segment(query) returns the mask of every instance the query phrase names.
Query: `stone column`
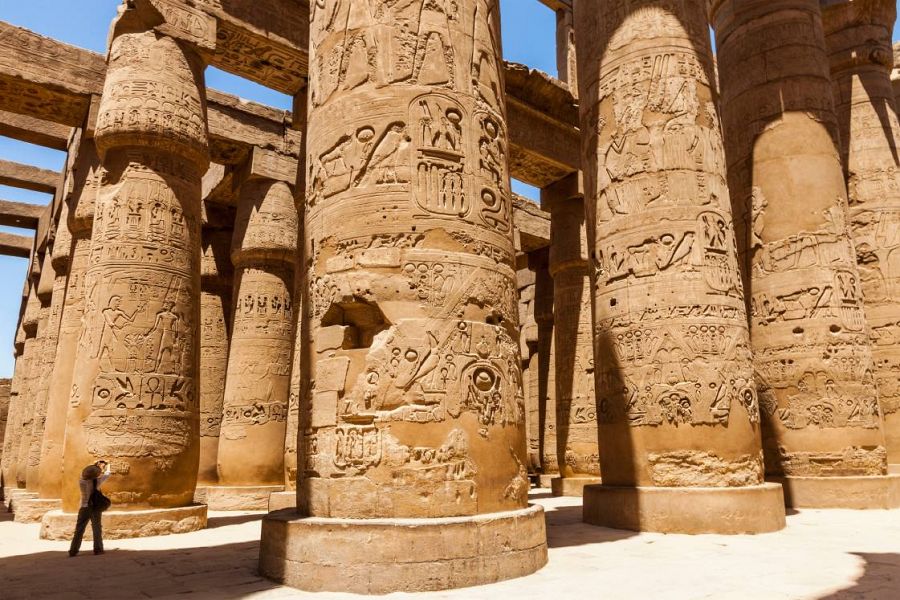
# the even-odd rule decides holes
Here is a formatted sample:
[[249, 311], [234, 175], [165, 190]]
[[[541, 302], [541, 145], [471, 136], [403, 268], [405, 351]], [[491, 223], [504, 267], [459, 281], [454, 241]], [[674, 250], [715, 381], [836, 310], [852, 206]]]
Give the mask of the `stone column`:
[[575, 31], [574, 14], [572, 9], [558, 9], [556, 13], [557, 25], [556, 44], [558, 79], [567, 84], [572, 95], [577, 99], [578, 95], [577, 63], [576, 56]]
[[554, 317], [554, 283], [549, 271], [549, 248], [531, 253], [528, 260], [535, 273], [535, 303], [534, 314], [538, 332], [538, 361], [537, 368], [540, 460], [541, 468], [539, 483], [541, 488], [551, 488], [553, 479], [559, 477], [559, 463], [557, 457], [557, 424], [556, 383]]
[[20, 322], [14, 342], [14, 353], [16, 358], [13, 375], [10, 384], [10, 394], [8, 414], [3, 446], [3, 453], [0, 459], [0, 479], [2, 479], [4, 504], [7, 508], [14, 493], [18, 493], [18, 484], [16, 478], [17, 453], [21, 428], [22, 399], [19, 394], [27, 362], [24, 356], [25, 334]]
[[900, 130], [890, 77], [893, 61], [891, 37], [897, 13], [896, 0], [857, 0], [835, 3], [822, 8], [841, 145], [841, 156], [848, 184], [851, 236], [854, 242], [866, 315], [873, 347], [874, 375], [883, 415], [888, 462], [900, 470], [900, 153]]
[[900, 112], [900, 42], [895, 42], [893, 45], [893, 65], [894, 67], [891, 74], [891, 79], [895, 102], [895, 106], [899, 114]]
[[330, 11], [316, 8], [312, 11], [305, 237], [309, 276], [307, 311], [312, 335], [309, 414], [302, 411], [298, 513], [275, 513], [264, 521], [259, 569], [268, 576], [303, 589], [379, 593], [454, 588], [525, 575], [541, 567], [547, 558], [544, 523], [540, 508], [527, 506], [528, 489], [508, 156], [503, 85], [500, 68], [499, 9], [497, 0], [382, 4], [377, 12], [366, 2], [343, 2]]
[[219, 510], [263, 510], [267, 508], [270, 494], [284, 490], [284, 450], [293, 341], [293, 280], [298, 228], [292, 185], [296, 180], [297, 160], [255, 147], [248, 161], [235, 179], [235, 187], [240, 189], [231, 255], [234, 268], [234, 309], [218, 456], [218, 485], [209, 487], [207, 501], [211, 508]]
[[[58, 348], [59, 330], [65, 295], [71, 239], [66, 222], [68, 210], [63, 202], [52, 246], [47, 252], [48, 263], [42, 270], [41, 281], [38, 287], [39, 296], [46, 295], [46, 287], [51, 287], [51, 292], [46, 325], [41, 336], [41, 353], [33, 367], [36, 377], [34, 388], [34, 418], [26, 468], [27, 489], [40, 497], [40, 475], [42, 470], [48, 470], [48, 465], [42, 463], [41, 451], [47, 434], [47, 426], [51, 410], [65, 410], [65, 405], [49, 407], [49, 388]], [[47, 511], [61, 508], [59, 497], [47, 500], [36, 497], [18, 503], [15, 518], [16, 523], [38, 523]]]
[[785, 526], [781, 486], [764, 483], [757, 398], [754, 385], [743, 291], [739, 272], [714, 86], [713, 65], [704, 0], [661, 4], [654, 0], [578, 1], [576, 19], [588, 230], [594, 270], [594, 343], [597, 407], [603, 484], [585, 487], [584, 521], [622, 529], [692, 533], [711, 532], [727, 534], [772, 531]]
[[767, 476], [783, 482], [789, 507], [883, 507], [900, 498], [886, 473], [886, 455], [881, 415], [872, 374], [874, 366], [863, 306], [859, 273], [849, 232], [846, 186], [836, 142], [838, 135], [819, 2], [815, 0], [722, 0], [711, 4], [716, 31], [730, 179], [737, 214], [743, 215], [751, 290], [751, 325], [757, 388], [760, 394]]
[[200, 373], [200, 456], [198, 480], [198, 488], [213, 485], [218, 481], [217, 468], [217, 459], [222, 417], [231, 322], [233, 273], [230, 256], [232, 231], [206, 227], [202, 233], [201, 281]]
[[600, 483], [600, 463], [594, 383], [594, 353], [592, 339], [592, 305], [593, 293], [589, 272], [583, 189], [579, 175], [574, 175], [542, 190], [542, 205], [551, 213], [550, 273], [553, 279], [554, 331], [555, 340], [556, 436], [559, 476], [551, 481], [554, 496], [583, 496], [583, 486]]
[[11, 409], [10, 402], [11, 398], [10, 395], [11, 379], [0, 379], [0, 501], [5, 501], [5, 491], [6, 485], [2, 475], [2, 458], [6, 451], [5, 442]]
[[540, 411], [539, 380], [538, 329], [535, 317], [535, 299], [536, 273], [528, 267], [528, 253], [517, 256], [517, 262], [524, 262], [517, 273], [519, 299], [520, 339], [520, 350], [522, 354], [523, 390], [525, 401], [525, 425], [528, 455], [527, 467], [530, 475], [539, 474], [541, 470], [540, 443]]
[[[157, 13], [152, 2], [136, 0], [122, 5], [111, 32], [107, 74], [94, 135], [104, 170], [98, 194], [89, 268], [86, 274], [84, 327], [77, 351], [66, 437], [63, 503], [65, 513], [50, 512], [44, 517], [42, 536], [53, 539], [69, 535], [78, 504], [77, 472], [99, 458], [109, 460], [114, 474], [104, 487], [114, 506], [104, 514], [104, 526], [112, 537], [154, 535], [195, 530], [206, 525], [206, 506], [192, 505], [199, 460], [199, 365], [201, 176], [209, 164], [203, 63], [196, 48], [213, 46], [216, 26], [197, 11]], [[184, 17], [192, 24], [190, 35], [178, 27]]]
[[[41, 500], [58, 501], [62, 498], [63, 480], [63, 462], [67, 416], [79, 338], [81, 334], [85, 300], [84, 279], [89, 264], [91, 245], [91, 233], [94, 214], [95, 198], [99, 181], [99, 159], [92, 139], [81, 135], [71, 173], [72, 190], [67, 199], [67, 218], [60, 221], [66, 223], [71, 241], [64, 303], [60, 320], [56, 357], [49, 380], [48, 415], [41, 453], [41, 460], [39, 492]], [[61, 244], [62, 230], [55, 244]]]
[[[32, 270], [32, 278], [25, 310], [22, 320], [22, 325], [26, 335], [24, 353], [27, 358], [22, 384], [19, 393], [22, 397], [21, 430], [19, 434], [15, 473], [18, 487], [27, 489], [27, 471], [28, 457], [36, 413], [35, 402], [42, 346], [42, 336], [45, 332], [49, 309], [48, 305], [43, 307], [38, 290], [42, 268]], [[49, 269], [49, 262], [44, 263], [44, 257], [35, 257], [34, 265], [42, 264]], [[35, 490], [28, 489], [28, 497], [36, 496]]]

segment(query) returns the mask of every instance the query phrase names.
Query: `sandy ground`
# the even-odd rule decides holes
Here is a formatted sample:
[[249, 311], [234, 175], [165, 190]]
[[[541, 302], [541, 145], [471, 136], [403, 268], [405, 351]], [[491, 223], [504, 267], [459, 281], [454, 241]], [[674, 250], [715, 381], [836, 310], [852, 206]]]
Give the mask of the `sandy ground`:
[[[531, 576], [487, 586], [426, 594], [395, 594], [388, 597], [542, 600], [583, 599], [833, 599], [900, 600], [900, 511], [803, 510], [788, 515], [788, 527], [782, 532], [756, 536], [693, 536], [631, 533], [581, 524], [580, 498], [551, 498], [548, 490], [533, 490], [532, 499], [546, 508], [550, 551], [548, 566]], [[61, 599], [206, 598], [214, 599], [359, 598], [343, 594], [310, 594], [279, 586], [256, 574], [261, 513], [212, 513], [207, 530], [183, 535], [106, 542], [107, 554], [94, 557], [87, 542], [78, 558], [67, 557], [67, 543], [38, 540], [39, 526], [14, 523], [10, 514], [0, 513], [0, 600], [57, 598]]]

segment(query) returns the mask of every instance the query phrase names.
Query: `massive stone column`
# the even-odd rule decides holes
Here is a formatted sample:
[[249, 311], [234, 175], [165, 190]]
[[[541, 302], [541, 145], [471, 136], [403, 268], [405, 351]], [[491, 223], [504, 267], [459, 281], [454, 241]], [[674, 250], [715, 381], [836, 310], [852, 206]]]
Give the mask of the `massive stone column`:
[[[16, 465], [15, 469], [17, 485], [21, 488], [27, 488], [27, 464], [36, 414], [35, 402], [42, 346], [42, 336], [45, 332], [50, 306], [44, 306], [41, 297], [47, 295], [38, 293], [42, 269], [36, 266], [42, 264], [49, 269], [49, 261], [44, 264], [44, 255], [34, 258], [30, 287], [24, 313], [22, 317], [22, 326], [26, 335], [24, 354], [27, 360], [23, 373], [23, 380], [18, 392], [22, 399], [22, 410], [20, 418], [21, 429], [18, 439], [18, 447], [15, 455]], [[33, 490], [27, 490], [29, 497], [37, 495]]]
[[[39, 296], [46, 296], [46, 287], [51, 289], [47, 320], [41, 338], [41, 352], [33, 367], [36, 378], [34, 385], [34, 417], [26, 469], [27, 489], [40, 497], [40, 475], [42, 470], [47, 470], [48, 466], [42, 463], [41, 451], [47, 434], [47, 426], [51, 411], [65, 411], [65, 405], [49, 406], [49, 388], [58, 348], [59, 331], [65, 296], [71, 239], [66, 221], [68, 211], [64, 202], [59, 216], [55, 236], [46, 257], [48, 262], [42, 270], [38, 291]], [[47, 511], [60, 508], [61, 503], [58, 497], [47, 500], [36, 497], [17, 503], [15, 521], [25, 523], [38, 523]], [[62, 466], [57, 462], [57, 469]]]
[[231, 255], [234, 268], [234, 309], [218, 455], [218, 484], [208, 489], [207, 502], [211, 508], [221, 510], [258, 510], [267, 508], [270, 493], [284, 490], [284, 452], [294, 328], [293, 309], [294, 275], [298, 228], [292, 185], [296, 180], [297, 160], [255, 147], [242, 172], [236, 176], [235, 186], [240, 188]]
[[554, 310], [554, 283], [549, 270], [549, 248], [531, 254], [528, 261], [535, 271], [535, 301], [534, 314], [537, 327], [538, 342], [537, 363], [539, 451], [541, 470], [539, 477], [540, 488], [551, 488], [553, 479], [559, 477], [559, 462], [557, 456], [557, 411], [555, 378], [556, 374], [555, 359]]
[[[70, 240], [70, 250], [68, 258], [68, 274], [59, 329], [56, 355], [49, 381], [47, 420], [41, 453], [39, 496], [48, 503], [61, 501], [63, 485], [63, 460], [67, 417], [75, 363], [85, 306], [84, 280], [89, 264], [91, 245], [91, 233], [94, 214], [95, 198], [99, 181], [99, 159], [92, 139], [82, 134], [75, 154], [70, 178], [72, 190], [66, 200], [66, 219], [61, 219], [67, 226]], [[62, 244], [63, 230], [60, 230], [54, 246]]]
[[579, 176], [575, 175], [542, 190], [542, 205], [551, 213], [550, 273], [553, 279], [555, 355], [556, 423], [557, 457], [560, 475], [551, 482], [554, 495], [581, 496], [585, 485], [600, 484], [600, 463], [594, 383], [594, 352], [592, 340], [592, 310], [593, 290], [590, 279], [583, 191]]
[[751, 294], [751, 325], [756, 379], [762, 413], [767, 476], [784, 482], [786, 500], [791, 507], [855, 507], [891, 505], [898, 497], [891, 479], [885, 478], [886, 458], [881, 414], [874, 384], [872, 355], [863, 306], [859, 272], [849, 230], [846, 186], [836, 141], [838, 134], [819, 3], [815, 0], [722, 0], [711, 4], [716, 31], [730, 182], [737, 213], [743, 216]]
[[546, 561], [545, 529], [540, 507], [527, 507], [527, 473], [507, 141], [500, 59], [498, 2], [492, 0], [389, 3], [343, 2], [312, 9], [305, 238], [309, 277], [307, 310], [313, 344], [303, 345], [312, 355], [308, 414], [301, 410], [300, 476], [297, 513], [275, 513], [264, 520], [260, 568], [268, 576], [304, 589], [382, 593], [468, 586], [532, 573]]
[[[64, 468], [63, 513], [50, 512], [44, 517], [42, 535], [51, 538], [68, 535], [78, 503], [77, 472], [98, 458], [110, 460], [113, 476], [104, 488], [114, 507], [104, 515], [104, 529], [111, 537], [151, 535], [194, 530], [206, 525], [206, 506], [192, 505], [199, 460], [199, 368], [201, 177], [209, 163], [203, 64], [196, 45], [213, 45], [215, 26], [198, 13], [156, 12], [152, 2], [138, 0], [122, 5], [111, 33], [107, 73], [94, 136], [104, 170], [98, 194], [89, 268], [86, 274], [84, 326], [76, 354], [71, 405], [68, 415]], [[189, 16], [189, 33], [177, 26]]]
[[593, 259], [595, 384], [603, 484], [585, 487], [584, 520], [592, 524], [649, 531], [741, 533], [778, 530], [785, 525], [781, 486], [764, 483], [757, 398], [754, 386], [743, 291], [738, 266], [714, 82], [705, 0], [661, 3], [655, 0], [580, 1], [575, 5], [589, 241]]
[[570, 91], [577, 100], [578, 94], [578, 85], [575, 34], [574, 11], [569, 8], [561, 8], [556, 11], [557, 26], [556, 35], [556, 46], [558, 79], [567, 84]]
[[200, 456], [198, 476], [198, 488], [215, 485], [218, 480], [217, 459], [224, 400], [229, 341], [231, 328], [233, 271], [230, 256], [232, 231], [204, 227], [202, 234], [201, 283], [200, 373]]
[[841, 156], [848, 184], [851, 235], [855, 245], [867, 321], [873, 346], [874, 376], [883, 414], [888, 463], [900, 466], [900, 132], [890, 75], [893, 64], [891, 37], [898, 10], [895, 0], [846, 0], [823, 7], [823, 16], [841, 144]]
[[6, 430], [4, 438], [3, 453], [0, 459], [0, 477], [3, 483], [4, 504], [9, 508], [9, 503], [13, 494], [19, 491], [16, 475], [17, 456], [21, 426], [23, 398], [19, 394], [27, 364], [24, 353], [26, 335], [20, 321], [14, 341], [15, 366], [10, 385], [10, 396]]
[[[0, 379], [0, 465], [2, 465], [2, 458], [5, 448], [4, 444], [10, 411], [10, 395], [11, 379]], [[5, 496], [4, 492], [5, 484], [2, 480], [2, 467], [0, 467], [0, 500], [4, 500]]]

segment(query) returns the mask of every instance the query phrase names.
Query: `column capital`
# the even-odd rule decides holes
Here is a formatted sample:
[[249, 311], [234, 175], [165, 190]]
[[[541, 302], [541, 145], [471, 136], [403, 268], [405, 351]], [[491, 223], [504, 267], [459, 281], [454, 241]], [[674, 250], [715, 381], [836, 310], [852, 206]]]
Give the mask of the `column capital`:
[[296, 184], [299, 161], [296, 157], [260, 147], [254, 146], [246, 160], [237, 171], [233, 179], [233, 188], [236, 194], [247, 181], [259, 179], [265, 179], [283, 182], [292, 187]]

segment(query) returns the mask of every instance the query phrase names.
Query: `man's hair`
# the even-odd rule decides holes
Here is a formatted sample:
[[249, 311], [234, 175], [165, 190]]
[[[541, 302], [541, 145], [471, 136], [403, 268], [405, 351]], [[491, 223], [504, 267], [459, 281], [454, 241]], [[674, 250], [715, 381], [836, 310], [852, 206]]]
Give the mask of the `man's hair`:
[[101, 475], [101, 471], [100, 467], [94, 464], [88, 466], [83, 469], [81, 477], [86, 480], [97, 479]]

